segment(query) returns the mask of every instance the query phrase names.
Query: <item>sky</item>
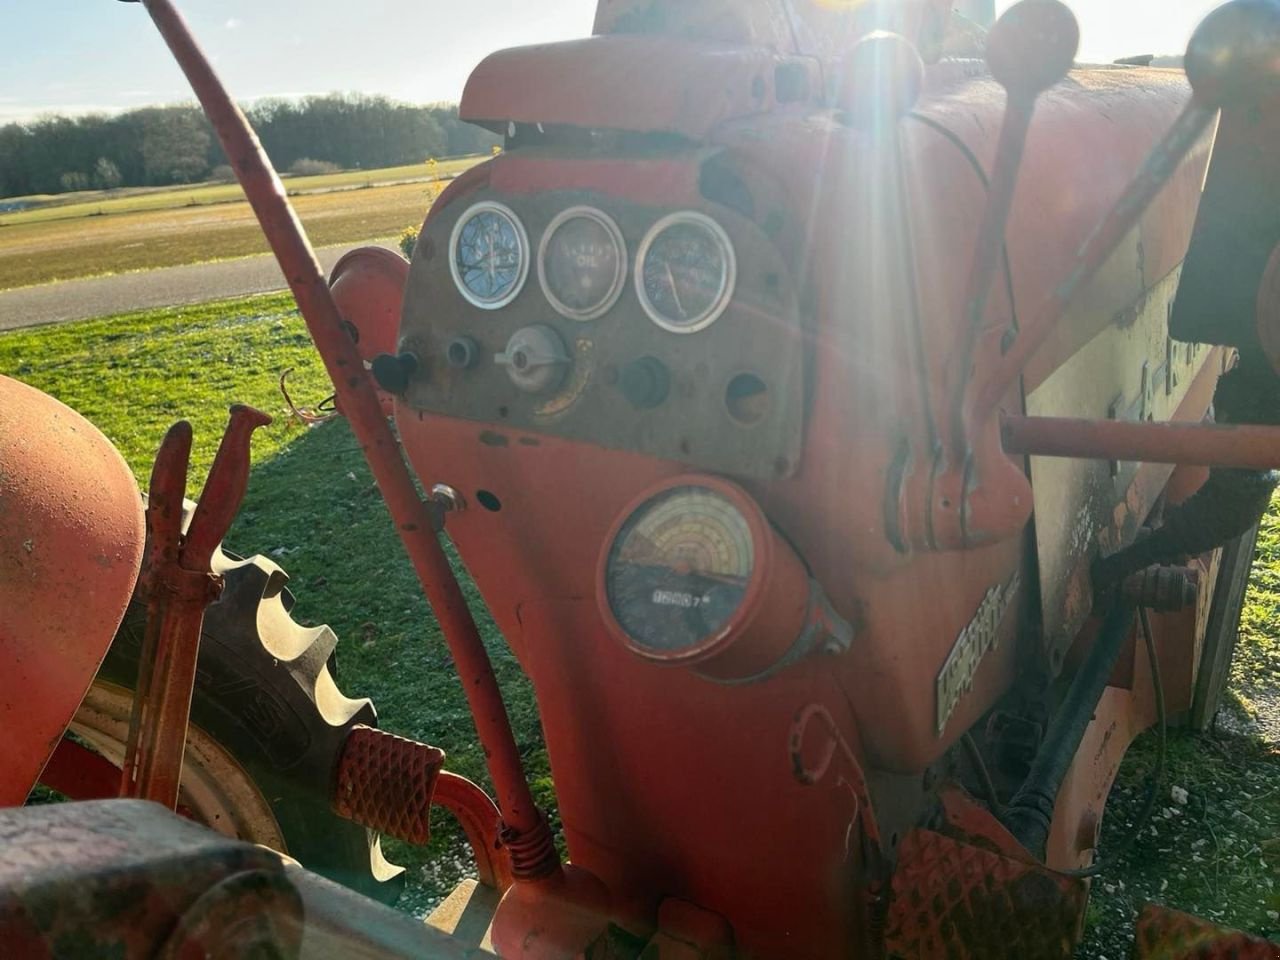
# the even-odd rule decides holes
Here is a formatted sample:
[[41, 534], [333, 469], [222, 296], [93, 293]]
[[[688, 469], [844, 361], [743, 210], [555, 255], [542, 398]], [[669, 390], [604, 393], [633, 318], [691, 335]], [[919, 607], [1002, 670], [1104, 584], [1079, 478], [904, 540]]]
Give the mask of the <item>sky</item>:
[[[336, 91], [382, 94], [412, 102], [457, 101], [470, 70], [488, 53], [503, 47], [589, 35], [596, 0], [293, 0], [177, 0], [180, 7], [237, 100], [318, 94]], [[0, 123], [32, 119], [43, 113], [114, 112], [128, 108], [189, 100], [191, 95], [140, 4], [101, 0], [0, 0]], [[1142, 53], [1181, 53], [1196, 23], [1221, 0], [1067, 0], [1082, 24], [1081, 59], [1103, 62]]]

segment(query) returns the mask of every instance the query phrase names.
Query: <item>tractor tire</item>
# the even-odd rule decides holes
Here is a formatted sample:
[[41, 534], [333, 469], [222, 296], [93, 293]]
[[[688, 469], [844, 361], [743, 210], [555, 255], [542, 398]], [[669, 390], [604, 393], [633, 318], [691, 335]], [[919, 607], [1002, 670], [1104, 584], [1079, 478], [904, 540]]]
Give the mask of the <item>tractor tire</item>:
[[[338, 690], [329, 667], [337, 639], [328, 626], [304, 628], [287, 613], [292, 599], [283, 588], [288, 578], [274, 562], [262, 557], [240, 559], [219, 551], [212, 566], [226, 578], [223, 595], [206, 610], [179, 803], [184, 812], [220, 833], [271, 847], [301, 862], [306, 868], [384, 903], [394, 903], [403, 888], [403, 870], [385, 861], [377, 835], [332, 813], [330, 803], [336, 765], [349, 730], [357, 724], [377, 726], [372, 702], [347, 698]], [[134, 598], [93, 685], [69, 729], [79, 739], [118, 766], [122, 765], [146, 621], [146, 605]]]
[[1206, 732], [1213, 724], [1231, 674], [1231, 665], [1238, 639], [1244, 599], [1247, 591], [1259, 528], [1255, 526], [1223, 547], [1212, 599], [1206, 623], [1205, 635], [1188, 724], [1194, 731]]

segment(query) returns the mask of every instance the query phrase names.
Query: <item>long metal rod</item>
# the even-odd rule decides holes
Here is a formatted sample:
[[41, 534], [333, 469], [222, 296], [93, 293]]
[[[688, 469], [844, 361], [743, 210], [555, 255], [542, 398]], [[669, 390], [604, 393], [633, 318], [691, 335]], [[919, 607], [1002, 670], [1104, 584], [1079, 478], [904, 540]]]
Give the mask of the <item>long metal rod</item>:
[[142, 0], [205, 110], [273, 250], [332, 381], [342, 409], [361, 447], [443, 633], [463, 683], [506, 825], [517, 833], [537, 832], [543, 820], [531, 794], [495, 674], [462, 591], [436, 535], [427, 507], [421, 500], [352, 338], [348, 335], [313, 250], [256, 135], [223, 86], [170, 0]]
[[1131, 422], [1048, 417], [1002, 416], [1001, 421], [1002, 448], [1010, 454], [1131, 462], [1157, 463], [1264, 470], [1280, 469], [1280, 427], [1247, 425], [1174, 422]]

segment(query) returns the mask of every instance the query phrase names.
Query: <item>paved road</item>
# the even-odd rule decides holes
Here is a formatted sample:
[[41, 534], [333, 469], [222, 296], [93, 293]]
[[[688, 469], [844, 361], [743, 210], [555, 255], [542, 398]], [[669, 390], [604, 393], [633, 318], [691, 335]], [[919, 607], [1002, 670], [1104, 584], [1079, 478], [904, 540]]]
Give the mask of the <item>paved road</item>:
[[[149, 309], [206, 301], [219, 298], [283, 290], [286, 286], [279, 268], [271, 254], [238, 260], [164, 268], [143, 272], [67, 281], [0, 292], [0, 331], [97, 317], [134, 310]], [[318, 255], [326, 274], [345, 251], [361, 244], [344, 244], [320, 249]], [[382, 241], [383, 245], [393, 247], [393, 241]]]

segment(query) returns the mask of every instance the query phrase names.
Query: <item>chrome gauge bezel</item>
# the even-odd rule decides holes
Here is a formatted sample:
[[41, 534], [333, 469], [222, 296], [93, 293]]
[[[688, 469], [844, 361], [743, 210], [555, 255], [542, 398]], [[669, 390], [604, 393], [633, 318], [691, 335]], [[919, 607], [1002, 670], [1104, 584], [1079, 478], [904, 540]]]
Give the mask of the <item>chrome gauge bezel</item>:
[[[461, 215], [455, 224], [450, 238], [449, 249], [450, 270], [457, 290], [467, 302], [479, 309], [490, 311], [499, 310], [513, 302], [522, 291], [527, 281], [530, 268], [530, 244], [527, 231], [522, 220], [509, 206], [493, 201], [482, 201], [472, 205]], [[497, 298], [487, 299], [479, 296], [469, 289], [463, 280], [458, 263], [458, 248], [464, 228], [478, 216], [487, 213], [495, 214], [507, 220], [512, 226], [519, 245], [520, 261], [516, 281], [508, 292]]]
[[[684, 335], [696, 333], [708, 328], [724, 314], [733, 298], [737, 280], [736, 252], [727, 231], [713, 218], [698, 211], [686, 210], [667, 215], [655, 223], [646, 234], [637, 252], [634, 274], [637, 298], [649, 319], [659, 327], [670, 332]], [[719, 246], [724, 263], [719, 293], [711, 306], [693, 320], [676, 322], [663, 315], [653, 304], [645, 287], [645, 271], [646, 261], [654, 244], [663, 233], [672, 227], [687, 224], [695, 225], [706, 230]]]
[[[625, 288], [629, 263], [627, 246], [620, 228], [612, 218], [599, 209], [585, 205], [578, 205], [562, 211], [549, 223], [540, 240], [537, 261], [539, 283], [545, 297], [556, 312], [568, 319], [580, 322], [588, 322], [604, 315], [615, 306]], [[613, 282], [607, 295], [595, 306], [587, 310], [577, 310], [563, 303], [552, 291], [547, 274], [546, 260], [551, 241], [558, 229], [578, 217], [594, 221], [604, 227], [614, 245], [617, 265]]]

